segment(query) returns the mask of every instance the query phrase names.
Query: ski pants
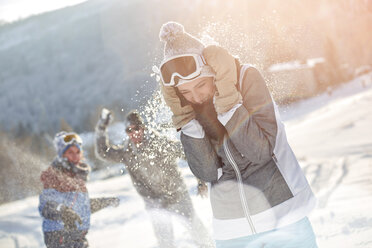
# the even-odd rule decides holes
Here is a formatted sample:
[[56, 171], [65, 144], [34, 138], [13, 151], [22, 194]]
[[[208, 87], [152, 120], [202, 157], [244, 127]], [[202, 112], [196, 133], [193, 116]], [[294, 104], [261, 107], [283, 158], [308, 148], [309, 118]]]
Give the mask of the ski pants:
[[310, 222], [307, 217], [305, 217], [296, 223], [273, 230], [244, 237], [235, 239], [227, 240], [216, 240], [216, 248], [282, 248], [317, 248], [316, 239]]
[[77, 231], [62, 231], [44, 232], [44, 241], [47, 248], [87, 248], [89, 247], [88, 242], [86, 238], [86, 231], [81, 231], [75, 230]]

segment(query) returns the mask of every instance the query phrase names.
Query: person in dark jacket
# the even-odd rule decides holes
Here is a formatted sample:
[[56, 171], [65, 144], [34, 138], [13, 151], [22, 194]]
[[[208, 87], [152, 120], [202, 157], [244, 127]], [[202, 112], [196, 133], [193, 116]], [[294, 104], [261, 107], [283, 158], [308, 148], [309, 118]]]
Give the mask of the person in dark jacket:
[[317, 248], [315, 236], [307, 216], [314, 207], [316, 200], [291, 148], [287, 142], [284, 126], [280, 119], [278, 110], [267, 88], [263, 78], [257, 69], [247, 64], [243, 65], [220, 46], [205, 46], [197, 39], [186, 32], [180, 23], [170, 22], [163, 25], [160, 32], [160, 38], [164, 43], [164, 58], [159, 69], [162, 93], [166, 102], [173, 112], [173, 122], [177, 129], [181, 130], [181, 140], [190, 169], [199, 178], [211, 184], [210, 197], [213, 214], [214, 237], [218, 248], [265, 247], [290, 248]]
[[[146, 127], [140, 115], [136, 111], [132, 111], [127, 115], [126, 120], [127, 124], [126, 131], [129, 137], [123, 145], [110, 145], [107, 133], [107, 127], [112, 120], [112, 115], [108, 110], [103, 109], [99, 120], [96, 127], [96, 152], [103, 160], [110, 160], [119, 163], [123, 163], [130, 176], [135, 189], [145, 202], [145, 206], [151, 217], [154, 230], [160, 248], [176, 247], [174, 243], [172, 223], [169, 213], [172, 213], [186, 221], [186, 226], [197, 247], [213, 247], [213, 242], [204, 226], [194, 211], [193, 205], [185, 184], [178, 169], [176, 159], [183, 157], [180, 143], [171, 140], [161, 135], [154, 130]], [[201, 186], [205, 184], [200, 181]]]
[[119, 206], [119, 199], [115, 197], [96, 198], [90, 199], [87, 190], [86, 183], [90, 169], [89, 165], [82, 162], [82, 142], [80, 137], [75, 133], [60, 132], [55, 135], [54, 144], [57, 151], [57, 156], [52, 163], [41, 175], [41, 181], [43, 185], [43, 190], [39, 198], [39, 211], [43, 219], [42, 229], [44, 233], [44, 237], [45, 245], [49, 248], [84, 248], [88, 247], [88, 242], [86, 236], [90, 226], [90, 215], [107, 206]]

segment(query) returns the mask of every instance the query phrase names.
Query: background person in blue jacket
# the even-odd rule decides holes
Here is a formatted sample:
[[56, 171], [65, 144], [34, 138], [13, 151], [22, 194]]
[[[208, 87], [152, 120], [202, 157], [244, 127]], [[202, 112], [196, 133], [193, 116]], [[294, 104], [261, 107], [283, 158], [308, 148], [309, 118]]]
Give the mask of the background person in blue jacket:
[[119, 206], [119, 199], [115, 197], [89, 199], [86, 183], [90, 169], [89, 165], [81, 162], [83, 155], [81, 138], [75, 133], [60, 132], [55, 135], [54, 142], [55, 147], [58, 154], [52, 163], [41, 175], [41, 180], [44, 188], [40, 196], [39, 211], [43, 219], [42, 229], [44, 233], [44, 242], [48, 248], [83, 248], [88, 247], [86, 236], [90, 226], [90, 214], [108, 206]]

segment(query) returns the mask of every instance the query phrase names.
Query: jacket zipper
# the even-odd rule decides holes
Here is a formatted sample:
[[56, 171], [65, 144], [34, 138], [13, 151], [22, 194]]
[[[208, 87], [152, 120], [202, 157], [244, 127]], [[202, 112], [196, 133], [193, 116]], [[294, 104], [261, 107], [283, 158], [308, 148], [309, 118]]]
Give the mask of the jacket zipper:
[[224, 139], [223, 147], [228, 160], [231, 164], [235, 172], [237, 177], [238, 183], [239, 192], [242, 205], [245, 216], [250, 226], [252, 233], [255, 234], [257, 233], [250, 215], [250, 213], [248, 205], [247, 200], [244, 193], [243, 183], [242, 179], [241, 174], [237, 165], [234, 160], [228, 147], [227, 140], [228, 139]]

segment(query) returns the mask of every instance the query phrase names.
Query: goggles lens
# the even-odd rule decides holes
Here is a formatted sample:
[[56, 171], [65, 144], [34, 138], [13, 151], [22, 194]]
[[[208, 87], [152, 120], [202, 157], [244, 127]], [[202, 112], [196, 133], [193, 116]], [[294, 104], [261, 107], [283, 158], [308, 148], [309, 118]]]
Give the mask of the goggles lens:
[[175, 72], [176, 73], [180, 75], [175, 75], [173, 79], [176, 86], [177, 82], [178, 83], [180, 76], [182, 77], [186, 77], [196, 72], [198, 68], [198, 64], [196, 60], [197, 59], [195, 56], [185, 55], [187, 56], [177, 57], [166, 62], [161, 66], [160, 70], [164, 85], [165, 84], [171, 84], [172, 80], [172, 76]]
[[82, 144], [82, 141], [79, 135], [75, 134], [66, 134], [64, 137], [64, 142], [67, 143], [73, 143], [71, 142], [75, 141], [79, 144]]

